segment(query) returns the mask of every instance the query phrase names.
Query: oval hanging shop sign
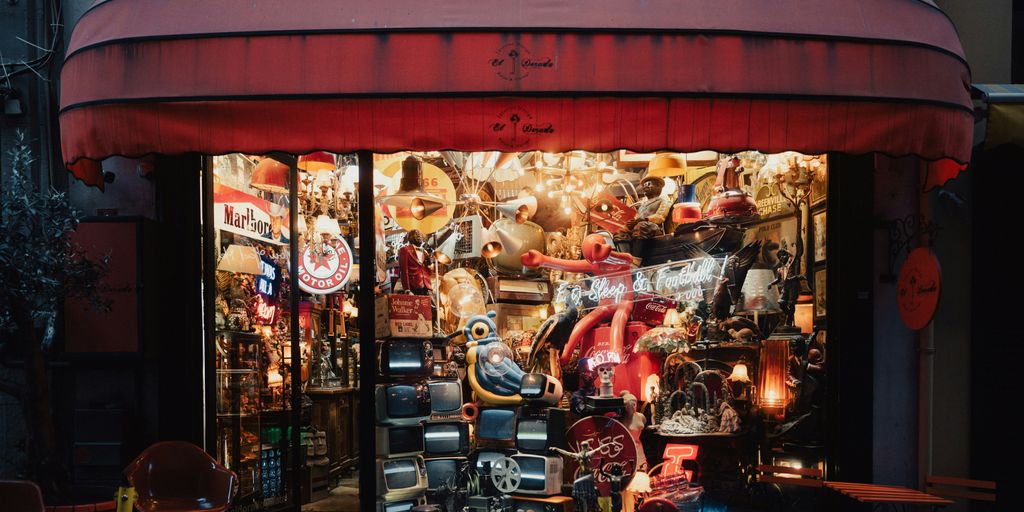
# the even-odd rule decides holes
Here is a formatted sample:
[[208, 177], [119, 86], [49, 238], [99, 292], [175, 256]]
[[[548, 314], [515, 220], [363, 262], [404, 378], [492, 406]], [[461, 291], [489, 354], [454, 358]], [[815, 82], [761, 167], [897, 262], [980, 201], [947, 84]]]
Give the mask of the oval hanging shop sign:
[[939, 264], [934, 254], [928, 248], [917, 248], [910, 252], [899, 274], [897, 286], [897, 298], [898, 308], [901, 319], [906, 326], [913, 330], [922, 329], [930, 323], [936, 311], [941, 291], [941, 277]]
[[349, 279], [352, 271], [353, 255], [347, 243], [342, 239], [336, 239], [316, 247], [311, 244], [307, 244], [301, 255], [298, 267], [299, 286], [304, 292], [321, 295], [332, 293], [340, 289]]

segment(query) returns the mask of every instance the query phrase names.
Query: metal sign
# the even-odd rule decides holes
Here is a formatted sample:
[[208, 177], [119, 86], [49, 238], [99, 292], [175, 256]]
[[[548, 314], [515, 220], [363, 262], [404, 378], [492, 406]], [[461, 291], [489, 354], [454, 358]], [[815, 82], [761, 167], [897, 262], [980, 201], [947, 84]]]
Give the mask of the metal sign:
[[901, 319], [906, 326], [913, 330], [922, 329], [930, 323], [936, 311], [941, 292], [941, 275], [938, 261], [934, 254], [927, 248], [917, 248], [910, 252], [899, 274], [897, 285], [897, 304]]

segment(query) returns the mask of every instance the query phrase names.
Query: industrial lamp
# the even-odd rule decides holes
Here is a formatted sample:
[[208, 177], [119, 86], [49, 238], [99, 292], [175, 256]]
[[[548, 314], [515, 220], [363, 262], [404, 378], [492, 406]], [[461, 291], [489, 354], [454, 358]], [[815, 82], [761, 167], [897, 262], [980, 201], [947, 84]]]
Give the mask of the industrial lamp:
[[409, 156], [403, 161], [399, 186], [397, 191], [393, 194], [382, 196], [377, 200], [380, 204], [409, 209], [411, 216], [417, 220], [422, 220], [445, 206], [444, 200], [425, 191], [423, 187], [422, 162], [414, 156]]
[[316, 171], [332, 171], [336, 168], [334, 156], [328, 152], [322, 151], [319, 151], [304, 155], [298, 157], [297, 167], [312, 174], [316, 174]]
[[536, 197], [527, 195], [514, 200], [496, 205], [496, 209], [502, 214], [510, 218], [514, 219], [517, 224], [522, 224], [536, 213], [537, 209], [537, 201]]

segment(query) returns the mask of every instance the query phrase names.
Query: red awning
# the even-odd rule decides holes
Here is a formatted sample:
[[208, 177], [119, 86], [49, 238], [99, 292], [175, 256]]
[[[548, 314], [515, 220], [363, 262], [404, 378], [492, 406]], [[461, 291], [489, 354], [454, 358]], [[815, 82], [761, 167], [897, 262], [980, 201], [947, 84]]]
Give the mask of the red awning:
[[[876, 153], [968, 162], [973, 128], [969, 70], [953, 25], [931, 2], [916, 0], [717, 0], [502, 0], [358, 2], [263, 0], [143, 2], [107, 0], [92, 7], [75, 26], [61, 78], [62, 145], [66, 162], [153, 153], [306, 152], [313, 150], [391, 152], [404, 149], [521, 150], [737, 150]], [[76, 177], [100, 185], [98, 174], [79, 164]]]

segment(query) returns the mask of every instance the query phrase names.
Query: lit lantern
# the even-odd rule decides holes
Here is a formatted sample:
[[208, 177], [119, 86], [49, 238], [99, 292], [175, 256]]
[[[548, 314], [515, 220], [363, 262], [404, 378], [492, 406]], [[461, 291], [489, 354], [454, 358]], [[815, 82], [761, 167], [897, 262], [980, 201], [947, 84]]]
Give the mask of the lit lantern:
[[651, 374], [645, 379], [643, 388], [641, 391], [641, 399], [646, 402], [652, 401], [660, 392], [660, 377], [655, 374]]
[[733, 382], [748, 383], [750, 382], [748, 372], [748, 368], [745, 363], [745, 359], [740, 359], [733, 367], [731, 374], [727, 379]]
[[788, 391], [786, 385], [787, 366], [789, 357], [789, 347], [790, 337], [782, 336], [772, 336], [763, 342], [760, 353], [759, 374], [759, 396], [761, 408], [778, 419], [784, 418], [785, 410], [788, 400]]

